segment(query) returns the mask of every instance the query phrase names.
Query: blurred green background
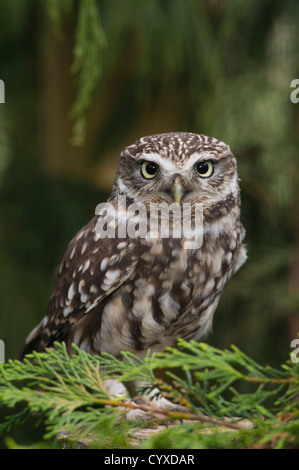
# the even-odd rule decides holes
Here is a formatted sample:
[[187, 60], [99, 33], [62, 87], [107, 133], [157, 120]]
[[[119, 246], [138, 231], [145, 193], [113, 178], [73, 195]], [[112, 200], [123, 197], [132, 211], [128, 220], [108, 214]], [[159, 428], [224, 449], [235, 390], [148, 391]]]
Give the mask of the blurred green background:
[[0, 78], [5, 82], [5, 104], [0, 104], [0, 337], [5, 343], [7, 359], [14, 358], [29, 332], [45, 314], [54, 285], [57, 266], [71, 238], [93, 215], [96, 205], [105, 200], [111, 189], [121, 149], [143, 135], [171, 131], [189, 131], [211, 135], [228, 143], [237, 157], [242, 191], [242, 221], [247, 230], [248, 262], [226, 287], [215, 316], [213, 332], [207, 340], [221, 349], [233, 343], [256, 360], [276, 366], [285, 361], [290, 352], [290, 343], [299, 332], [299, 162], [299, 105], [291, 101], [291, 81], [299, 76], [299, 5], [298, 1], [254, 0], [247, 2], [235, 0], [0, 0]]

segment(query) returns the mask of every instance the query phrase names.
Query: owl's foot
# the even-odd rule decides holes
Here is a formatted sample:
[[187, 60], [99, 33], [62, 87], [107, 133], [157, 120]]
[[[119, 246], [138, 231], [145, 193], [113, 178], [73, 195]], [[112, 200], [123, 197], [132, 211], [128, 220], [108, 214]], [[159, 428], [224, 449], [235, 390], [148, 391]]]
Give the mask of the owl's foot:
[[[158, 423], [167, 424], [170, 418], [167, 412], [188, 413], [189, 411], [186, 407], [172, 403], [172, 402], [161, 395], [158, 389], [154, 389], [147, 394], [138, 395], [135, 399], [126, 401], [129, 409], [124, 415], [122, 419], [125, 419], [129, 421], [148, 421], [151, 428], [154, 423]], [[114, 379], [109, 379], [104, 381], [104, 387], [111, 397], [116, 397], [129, 395], [125, 386], [121, 383]], [[146, 384], [139, 382], [134, 382], [134, 388], [146, 387]], [[180, 417], [176, 418], [181, 421]]]
[[[150, 404], [146, 406], [147, 410], [145, 412], [145, 407], [142, 408], [144, 409], [136, 408], [126, 412], [122, 418], [128, 421], [137, 422], [142, 422], [146, 423], [146, 427], [152, 428], [156, 428], [162, 425], [167, 428], [169, 423], [178, 420], [181, 424], [183, 420], [180, 418], [169, 418], [167, 411], [177, 412], [179, 413], [186, 412], [186, 409], [182, 410], [181, 407], [178, 409], [177, 405], [173, 404], [171, 408], [163, 408]], [[138, 404], [135, 405], [138, 406]]]
[[167, 426], [170, 421], [177, 420], [182, 422], [182, 418], [180, 416], [176, 417], [170, 415], [169, 412], [181, 414], [189, 413], [190, 411], [185, 407], [174, 403], [164, 397], [160, 394], [158, 389], [154, 389], [149, 394], [145, 394], [137, 397], [130, 404], [134, 406], [134, 409], [127, 412], [125, 417], [127, 420], [148, 421], [152, 428], [156, 422], [156, 425], [162, 424]]

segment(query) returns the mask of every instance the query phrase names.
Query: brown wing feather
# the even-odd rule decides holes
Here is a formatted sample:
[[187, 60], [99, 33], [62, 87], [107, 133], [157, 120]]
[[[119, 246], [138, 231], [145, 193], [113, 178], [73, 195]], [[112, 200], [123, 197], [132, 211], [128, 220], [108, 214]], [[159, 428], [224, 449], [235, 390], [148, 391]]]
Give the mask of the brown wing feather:
[[34, 350], [40, 351], [49, 346], [55, 341], [63, 341], [68, 335], [71, 326], [75, 324], [85, 315], [92, 311], [122, 284], [134, 274], [135, 267], [143, 251], [144, 247], [134, 239], [107, 238], [99, 239], [96, 235], [94, 230], [99, 216], [95, 216], [89, 223], [80, 230], [70, 243], [61, 262], [54, 291], [50, 299], [46, 315], [37, 327], [28, 335], [25, 346], [20, 354], [20, 358]]

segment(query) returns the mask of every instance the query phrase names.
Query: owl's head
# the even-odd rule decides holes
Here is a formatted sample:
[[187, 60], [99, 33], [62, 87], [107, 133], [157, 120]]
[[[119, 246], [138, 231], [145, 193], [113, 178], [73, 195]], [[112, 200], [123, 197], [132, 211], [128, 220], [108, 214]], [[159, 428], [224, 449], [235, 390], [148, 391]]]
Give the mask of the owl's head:
[[231, 195], [237, 199], [239, 191], [236, 160], [227, 144], [214, 138], [199, 134], [183, 132], [151, 135], [143, 137], [125, 149], [121, 154], [119, 165], [112, 195], [123, 194], [129, 199], [147, 204], [154, 203], [165, 203], [170, 204], [174, 202], [181, 204], [185, 202], [199, 202], [209, 207], [223, 200]]

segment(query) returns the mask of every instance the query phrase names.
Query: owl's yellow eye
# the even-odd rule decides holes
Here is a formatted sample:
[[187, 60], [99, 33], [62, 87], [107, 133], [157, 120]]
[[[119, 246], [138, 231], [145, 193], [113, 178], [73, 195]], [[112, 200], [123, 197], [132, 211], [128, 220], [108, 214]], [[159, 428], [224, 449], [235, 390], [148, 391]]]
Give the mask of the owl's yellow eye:
[[141, 172], [145, 179], [151, 179], [155, 177], [158, 171], [158, 165], [152, 162], [144, 162], [142, 163]]
[[214, 170], [214, 166], [212, 162], [210, 161], [205, 161], [198, 163], [196, 166], [196, 170], [199, 176], [203, 178], [207, 178], [209, 177], [213, 174]]

